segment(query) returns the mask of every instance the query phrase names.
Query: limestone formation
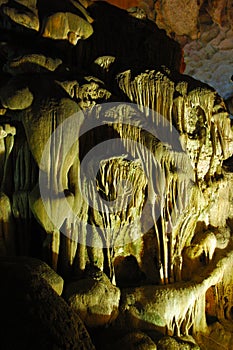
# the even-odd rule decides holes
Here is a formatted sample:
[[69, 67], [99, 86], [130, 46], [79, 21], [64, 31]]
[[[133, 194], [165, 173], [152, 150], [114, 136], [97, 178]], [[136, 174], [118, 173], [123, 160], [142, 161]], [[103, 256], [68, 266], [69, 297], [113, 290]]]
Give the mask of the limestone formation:
[[175, 339], [171, 337], [167, 336], [168, 337], [162, 337], [164, 338], [160, 339], [157, 345], [157, 349], [160, 350], [174, 350], [172, 349], [183, 350], [181, 349], [188, 350], [199, 350], [200, 348], [195, 342], [182, 339], [178, 338], [179, 339]]
[[2, 192], [0, 194], [0, 254], [1, 256], [10, 255], [15, 253], [14, 234], [14, 230], [15, 228], [13, 218], [11, 205], [10, 200], [8, 196]]
[[64, 281], [61, 276], [60, 276], [44, 262], [40, 260], [28, 257], [3, 257], [1, 256], [0, 260], [1, 268], [8, 269], [15, 268], [16, 270], [18, 269], [21, 271], [26, 271], [32, 276], [43, 280], [59, 295], [61, 295], [63, 290]]
[[118, 341], [111, 347], [113, 350], [121, 348], [121, 349], [138, 350], [156, 350], [157, 348], [156, 344], [154, 343], [150, 337], [145, 334], [141, 332], [133, 332], [135, 333], [130, 333], [128, 334]]
[[[18, 347], [26, 349], [49, 349], [53, 348], [60, 349], [77, 349], [94, 350], [94, 347], [84, 325], [78, 316], [52, 288], [45, 280], [45, 274], [48, 278], [48, 267], [45, 269], [38, 262], [33, 261], [30, 264], [30, 259], [18, 259], [4, 258], [0, 262], [0, 268], [2, 279], [0, 295], [1, 315], [1, 324], [4, 325], [4, 332], [1, 332], [1, 346], [5, 349], [16, 348]], [[49, 276], [48, 282], [51, 281]]]
[[44, 55], [36, 54], [33, 54], [29, 55], [25, 55], [21, 58], [17, 58], [11, 61], [8, 61], [6, 65], [3, 67], [4, 71], [13, 75], [35, 72], [33, 73], [40, 73], [44, 72], [48, 70], [51, 71], [55, 71], [62, 63], [63, 62], [59, 59], [54, 59], [50, 57], [45, 57]]
[[[25, 348], [33, 349], [31, 338], [38, 339], [38, 348], [75, 349], [94, 349], [79, 316], [89, 328], [97, 348], [114, 347], [141, 349], [198, 349], [198, 344], [206, 346], [206, 338], [216, 343], [217, 333], [221, 332], [226, 349], [230, 347], [233, 299], [232, 285], [233, 244], [232, 240], [233, 220], [233, 135], [232, 124], [228, 114], [230, 103], [226, 106], [223, 99], [211, 86], [182, 73], [183, 55], [180, 45], [172, 39], [186, 35], [196, 39], [198, 31], [197, 18], [199, 11], [210, 19], [206, 11], [206, 2], [200, 1], [156, 1], [157, 17], [153, 18], [154, 4], [148, 1], [148, 13], [135, 8], [126, 11], [104, 2], [67, 0], [18, 1], [0, 1], [0, 185], [0, 254], [8, 257], [0, 259], [0, 268], [3, 273], [3, 295], [0, 299], [4, 311], [1, 317], [8, 320], [17, 313], [16, 322], [24, 327], [22, 332], [30, 336], [28, 348], [19, 336], [22, 328], [15, 327], [15, 338], [11, 328], [11, 349], [17, 342]], [[229, 54], [231, 29], [222, 36], [223, 29], [211, 23], [214, 33], [201, 32], [201, 40], [208, 45], [212, 56], [220, 63], [220, 58], [214, 47], [216, 41]], [[23, 287], [17, 300], [14, 290], [21, 282]], [[170, 37], [149, 18], [153, 19], [169, 32]], [[99, 332], [107, 336], [106, 345], [100, 338]], [[226, 70], [223, 65], [215, 73], [220, 75]], [[4, 347], [9, 336], [9, 329], [3, 341]], [[199, 64], [201, 56], [197, 56], [195, 64]], [[218, 21], [217, 12], [211, 15]], [[116, 343], [109, 341], [113, 334]], [[214, 2], [208, 2], [213, 10]], [[58, 273], [52, 272], [46, 263]], [[24, 316], [24, 309], [30, 312]], [[13, 258], [8, 255], [20, 255]]]
[[165, 337], [161, 339], [158, 343], [158, 349], [163, 350], [167, 350], [172, 349], [176, 350], [180, 349], [179, 345], [175, 339], [170, 337]]
[[65, 293], [65, 297], [69, 305], [78, 313], [85, 324], [89, 327], [96, 327], [106, 325], [108, 325], [115, 320], [118, 315], [118, 311], [120, 296], [120, 290], [116, 287], [111, 284], [106, 275], [101, 273], [97, 275], [91, 278], [91, 276], [84, 279], [79, 280], [78, 282], [74, 282], [67, 286]]
[[39, 31], [39, 20], [37, 7], [36, 0], [29, 1], [27, 0], [16, 0], [15, 2], [5, 1], [6, 5], [2, 5], [1, 8], [3, 13], [13, 22], [14, 22], [19, 25], [36, 31]]
[[43, 37], [48, 38], [59, 40], [67, 40], [73, 45], [77, 44], [78, 40], [83, 39], [87, 39], [93, 32], [92, 26], [82, 18], [74, 14], [68, 12], [64, 13], [62, 12], [58, 12], [48, 17], [45, 21], [44, 28], [42, 33]]
[[0, 94], [0, 99], [1, 103], [4, 108], [8, 108], [12, 110], [22, 110], [27, 108], [32, 104], [33, 100], [33, 95], [29, 88], [23, 83], [23, 86], [20, 86], [22, 83], [18, 86], [16, 86], [20, 83], [16, 79], [12, 78], [5, 87], [1, 89]]
[[[197, 22], [199, 10], [203, 2], [203, 0], [200, 1], [192, 0], [188, 2], [184, 1], [181, 2], [177, 0], [167, 1], [162, 1], [160, 0], [156, 2], [156, 9], [157, 15], [156, 22], [159, 27], [166, 29], [169, 33], [173, 32], [179, 35], [189, 35], [192, 39], [196, 39], [198, 36], [198, 24]], [[184, 22], [183, 18], [187, 18]]]
[[204, 333], [207, 328], [206, 322], [201, 315], [205, 308], [205, 297], [203, 300], [203, 295], [211, 286], [219, 283], [223, 277], [228, 279], [227, 275], [232, 262], [232, 252], [223, 258], [220, 253], [215, 261], [215, 268], [211, 267], [211, 274], [209, 265], [199, 269], [199, 273], [192, 277], [192, 282], [182, 282], [175, 285], [162, 286], [147, 286], [130, 289], [125, 289], [122, 296], [122, 316], [119, 320], [120, 325], [123, 327], [133, 323], [135, 329], [139, 329], [146, 324], [149, 329], [167, 329], [169, 334], [176, 334], [180, 337], [180, 334], [188, 335], [191, 327], [198, 333]]

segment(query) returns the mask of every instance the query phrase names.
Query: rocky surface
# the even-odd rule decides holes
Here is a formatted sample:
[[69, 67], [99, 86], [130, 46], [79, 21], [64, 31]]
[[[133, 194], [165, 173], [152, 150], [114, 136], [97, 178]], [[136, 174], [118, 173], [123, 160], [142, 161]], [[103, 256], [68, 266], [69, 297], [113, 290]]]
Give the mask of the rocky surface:
[[[170, 1], [168, 0], [162, 1], [161, 0], [156, 2], [155, 7], [157, 15], [156, 18], [156, 22], [160, 28], [164, 28], [168, 33], [172, 32], [179, 36], [183, 35], [187, 35], [193, 39], [197, 39], [198, 35], [198, 16], [200, 8], [203, 3], [203, 0], [199, 1], [194, 0], [188, 1], [190, 2], [174, 0]], [[183, 20], [185, 17], [185, 21]]]
[[[164, 340], [163, 347], [191, 348], [197, 346], [181, 336], [192, 334], [201, 344], [212, 337], [215, 342], [218, 332], [217, 319], [224, 330], [229, 348], [231, 331], [224, 322], [232, 322], [232, 240], [233, 218], [232, 165], [233, 137], [231, 123], [223, 98], [209, 85], [181, 73], [184, 67], [181, 46], [171, 38], [185, 42], [184, 34], [194, 38], [197, 25], [196, 17], [202, 2], [193, 1], [185, 23], [182, 17], [187, 10], [186, 1], [173, 18], [171, 5], [177, 8], [178, 1], [157, 1], [157, 18], [170, 36], [150, 20], [144, 5], [144, 12], [136, 9], [125, 11], [103, 2], [42, 0], [38, 1], [0, 1], [0, 117], [0, 157], [1, 171], [0, 250], [2, 255], [38, 255], [64, 278], [52, 274], [43, 263], [26, 259], [19, 264], [3, 263], [3, 303], [8, 297], [16, 301], [16, 307], [8, 302], [3, 307], [7, 330], [3, 344], [10, 335], [12, 316], [18, 309], [16, 323], [28, 326], [29, 342], [20, 338], [21, 328], [11, 340], [30, 348], [37, 329], [41, 329], [37, 348], [93, 348], [79, 315], [90, 329], [94, 340], [98, 343], [98, 331], [105, 331], [106, 336], [114, 335], [122, 348], [130, 343], [137, 349], [160, 346], [162, 334], [173, 336]], [[215, 32], [206, 36], [201, 31], [201, 40], [208, 42], [216, 39], [221, 31], [211, 23]], [[217, 22], [222, 21], [220, 14], [209, 10], [208, 18]], [[64, 295], [70, 306], [57, 294], [61, 293], [65, 279]], [[18, 300], [15, 296], [16, 285], [22, 285]], [[150, 337], [150, 332], [160, 332], [160, 338]], [[228, 52], [228, 41], [220, 47]], [[154, 11], [153, 3], [148, 3], [148, 10]], [[165, 17], [169, 20], [168, 28], [165, 23]], [[11, 276], [7, 280], [7, 267]], [[177, 34], [172, 33], [174, 25]]]
[[190, 350], [200, 350], [200, 348], [195, 342], [193, 339], [189, 339], [188, 336], [185, 340], [185, 337], [181, 338], [173, 338], [168, 336], [161, 339], [160, 339], [157, 345], [157, 349], [160, 350]]
[[90, 327], [96, 327], [106, 325], [108, 325], [115, 320], [118, 315], [118, 310], [120, 298], [120, 291], [117, 287], [113, 286], [105, 274], [99, 273], [99, 275], [95, 277], [90, 277], [85, 279], [81, 279], [77, 282], [74, 282], [68, 285], [67, 286], [65, 292], [65, 298], [70, 306], [78, 313], [85, 324]]
[[203, 24], [200, 38], [196, 41], [191, 42], [184, 47], [186, 67], [185, 73], [192, 76], [213, 86], [218, 92], [222, 96], [226, 99], [233, 95], [233, 82], [231, 81], [232, 71], [232, 63], [233, 43], [232, 45], [233, 32], [231, 28], [226, 25], [222, 27], [215, 23], [213, 24]]
[[64, 282], [61, 276], [60, 276], [44, 262], [40, 260], [34, 258], [26, 257], [0, 257], [1, 270], [5, 271], [13, 269], [13, 271], [17, 270], [21, 273], [29, 274], [31, 277], [44, 280], [58, 295], [61, 295], [63, 290]]
[[156, 344], [154, 343], [150, 337], [143, 333], [139, 332], [133, 332], [135, 333], [130, 333], [125, 336], [114, 344], [111, 348], [111, 349], [115, 350], [119, 349], [138, 350], [156, 350], [157, 348]]
[[202, 350], [213, 350], [217, 349], [221, 350], [226, 349], [231, 349], [232, 345], [232, 322], [227, 323], [227, 325], [225, 322], [224, 326], [218, 322], [216, 322], [209, 327], [209, 334], [208, 336], [200, 335], [200, 337], [198, 340]]
[[[73, 349], [94, 350], [94, 347], [88, 334], [82, 322], [78, 316], [52, 288], [49, 284], [51, 284], [51, 273], [46, 272], [44, 266], [33, 260], [31, 265], [29, 258], [23, 259], [19, 263], [9, 258], [0, 260], [1, 282], [0, 298], [1, 310], [1, 347], [7, 350], [19, 348], [30, 349], [49, 349], [53, 348], [60, 349]], [[54, 286], [54, 276], [52, 279]]]
[[37, 5], [37, 1], [35, 0], [30, 1], [26, 0], [16, 0], [15, 2], [5, 1], [5, 0], [0, 2], [4, 4], [1, 7], [1, 9], [6, 18], [19, 25], [27, 28], [32, 30], [39, 31], [39, 19]]
[[232, 51], [233, 47], [232, 40], [233, 36], [232, 27], [232, 0], [209, 0], [211, 1], [204, 0], [180, 1], [176, 0], [170, 1], [157, 1], [154, 3], [149, 0], [143, 0], [131, 5], [144, 10], [147, 16], [153, 20], [161, 28], [165, 29], [167, 34], [175, 38], [184, 47], [185, 73], [211, 85], [223, 97], [229, 100], [229, 108], [232, 115], [231, 101], [233, 93], [233, 84], [231, 80], [232, 72]]

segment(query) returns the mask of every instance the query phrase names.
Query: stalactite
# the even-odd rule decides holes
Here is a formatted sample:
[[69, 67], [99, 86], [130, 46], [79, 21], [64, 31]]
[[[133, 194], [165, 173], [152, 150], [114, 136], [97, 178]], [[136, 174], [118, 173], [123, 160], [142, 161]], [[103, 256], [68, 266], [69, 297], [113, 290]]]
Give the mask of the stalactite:
[[[92, 210], [92, 216], [93, 224], [98, 225], [100, 232], [95, 229], [95, 233], [101, 237], [99, 247], [106, 247], [106, 254], [108, 268], [110, 272], [110, 278], [114, 279], [114, 271], [113, 264], [115, 247], [119, 246], [123, 246], [129, 242], [133, 241], [140, 236], [140, 216], [143, 206], [145, 189], [147, 182], [140, 168], [140, 164], [136, 161], [134, 162], [126, 160], [123, 158], [115, 158], [115, 159], [103, 161], [100, 164], [99, 174], [97, 178], [97, 188], [100, 195], [110, 206], [109, 208], [103, 201], [96, 198], [95, 189], [95, 184], [90, 184], [90, 197], [95, 199], [94, 206], [96, 210]], [[111, 201], [113, 201], [114, 211], [111, 210]], [[90, 176], [95, 180], [95, 177]]]
[[[112, 124], [115, 130], [119, 133], [125, 148], [128, 153], [141, 160], [145, 174], [148, 179], [148, 199], [151, 204], [151, 215], [153, 219], [156, 237], [157, 259], [159, 263], [160, 279], [160, 283], [168, 283], [174, 280], [173, 266], [172, 257], [175, 256], [176, 279], [181, 279], [182, 259], [181, 253], [185, 242], [177, 243], [178, 237], [182, 238], [178, 231], [174, 230], [182, 212], [190, 210], [189, 201], [190, 195], [195, 190], [195, 184], [189, 181], [193, 178], [192, 174], [185, 174], [191, 170], [186, 170], [187, 166], [187, 159], [184, 153], [175, 152], [168, 148], [160, 141], [156, 137], [152, 137], [140, 129], [140, 124], [143, 126], [143, 118], [138, 124], [132, 111], [125, 109], [125, 113], [131, 113], [134, 122], [139, 128], [123, 124]], [[179, 168], [179, 175], [171, 169]], [[158, 228], [158, 221], [160, 215], [160, 228]], [[117, 110], [114, 111], [117, 117]], [[130, 114], [126, 116], [131, 118]], [[176, 241], [176, 244], [171, 243]], [[111, 125], [110, 119], [109, 124]]]
[[32, 189], [35, 185], [37, 181], [37, 170], [33, 160], [31, 156], [29, 148], [25, 141], [16, 151], [16, 155], [14, 175], [14, 191], [13, 195], [12, 206], [13, 214], [15, 218], [17, 223], [18, 241], [18, 253], [23, 254], [28, 254], [30, 250], [31, 239], [32, 219], [32, 213], [30, 209], [29, 200], [29, 196]]
[[160, 72], [156, 72], [152, 70], [153, 71], [147, 71], [135, 77], [133, 81], [131, 81], [131, 72], [127, 71], [120, 73], [117, 77], [119, 86], [129, 98], [133, 102], [137, 103], [139, 106], [141, 111], [146, 113], [147, 107], [154, 111], [166, 118], [172, 125], [172, 106], [174, 90], [174, 84], [165, 74]]
[[5, 146], [5, 155], [3, 173], [2, 181], [1, 186], [1, 191], [2, 191], [8, 187], [7, 184], [7, 174], [9, 163], [9, 158], [13, 148], [14, 142], [14, 138], [16, 134], [16, 129], [15, 127], [8, 124], [5, 124], [4, 126], [4, 130], [6, 134], [6, 137], [4, 138]]
[[0, 204], [0, 255], [12, 255], [15, 253], [16, 243], [15, 234], [14, 236], [15, 227], [12, 212], [12, 206], [11, 201], [9, 197], [9, 193], [11, 193], [11, 180], [9, 175], [12, 170], [10, 166], [10, 159], [12, 152], [15, 137], [16, 133], [16, 128], [9, 124], [4, 124], [0, 127], [1, 129], [0, 139], [1, 145], [1, 168], [0, 179], [1, 183]]

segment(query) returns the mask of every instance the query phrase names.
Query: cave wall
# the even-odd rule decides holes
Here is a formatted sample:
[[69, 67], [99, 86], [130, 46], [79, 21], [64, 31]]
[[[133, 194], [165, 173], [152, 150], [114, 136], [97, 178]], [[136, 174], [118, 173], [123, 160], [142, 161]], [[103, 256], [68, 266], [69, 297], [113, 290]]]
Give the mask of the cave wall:
[[[198, 336], [209, 332], [208, 316], [213, 316], [220, 321], [232, 322], [231, 310], [232, 306], [232, 281], [228, 277], [232, 267], [232, 165], [233, 135], [228, 111], [223, 99], [211, 86], [182, 73], [182, 49], [173, 34], [169, 36], [152, 21], [134, 11], [127, 11], [103, 2], [88, 3], [84, 1], [51, 2], [25, 1], [1, 2], [0, 15], [1, 72], [0, 77], [1, 127], [0, 131], [1, 151], [1, 212], [0, 251], [2, 256], [17, 255], [35, 256], [45, 261], [65, 279], [65, 297], [89, 327], [114, 324], [115, 329], [155, 330], [172, 335]], [[188, 32], [176, 30], [178, 36], [189, 35], [193, 38], [193, 28]], [[102, 310], [99, 306], [106, 289], [108, 293]], [[198, 13], [202, 4], [193, 2]], [[218, 292], [213, 294], [213, 285]]]

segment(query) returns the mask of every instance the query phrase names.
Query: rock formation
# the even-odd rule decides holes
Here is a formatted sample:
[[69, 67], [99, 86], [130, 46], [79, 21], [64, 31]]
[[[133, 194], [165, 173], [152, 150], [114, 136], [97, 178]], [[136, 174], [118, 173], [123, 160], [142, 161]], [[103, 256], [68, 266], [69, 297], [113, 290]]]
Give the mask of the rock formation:
[[[36, 257], [43, 261], [21, 258], [21, 264], [30, 265], [29, 272], [37, 281], [24, 282], [35, 296], [32, 300], [33, 310], [48, 317], [44, 305], [47, 299], [36, 290], [41, 287], [47, 293], [49, 302], [54, 298], [52, 316], [60, 318], [58, 328], [62, 327], [60, 311], [72, 316], [72, 330], [65, 340], [67, 317], [61, 338], [54, 337], [62, 349], [92, 349], [92, 344], [80, 319], [75, 323], [75, 311], [89, 329], [97, 349], [112, 348], [111, 336], [126, 348], [131, 341], [137, 349], [152, 348], [162, 349], [205, 348], [208, 337], [215, 343], [218, 328], [231, 337], [233, 299], [231, 270], [233, 262], [233, 245], [232, 241], [233, 217], [232, 167], [233, 136], [230, 118], [224, 101], [212, 87], [183, 73], [183, 54], [180, 45], [148, 18], [145, 12], [134, 9], [127, 11], [103, 2], [75, 1], [0, 1], [0, 43], [2, 50], [0, 56], [0, 125], [1, 198], [0, 254], [5, 257], [0, 261], [3, 271], [7, 264], [15, 264], [15, 255]], [[169, 1], [164, 1], [164, 17], [156, 17], [161, 24], [166, 16], [172, 31], [175, 19], [171, 14]], [[51, 266], [62, 277], [50, 277], [45, 262]], [[202, 3], [193, 1], [194, 10], [187, 14], [195, 17]], [[106, 336], [106, 344], [102, 344], [95, 327]], [[48, 346], [57, 330], [51, 328], [51, 335], [46, 334]], [[196, 28], [195, 22], [191, 20], [193, 27], [189, 27], [189, 35], [193, 38]], [[184, 35], [185, 31], [177, 22], [177, 35]], [[58, 314], [54, 314], [55, 302], [59, 304]], [[48, 321], [42, 327], [52, 327]], [[79, 337], [79, 328], [84, 337]]]

